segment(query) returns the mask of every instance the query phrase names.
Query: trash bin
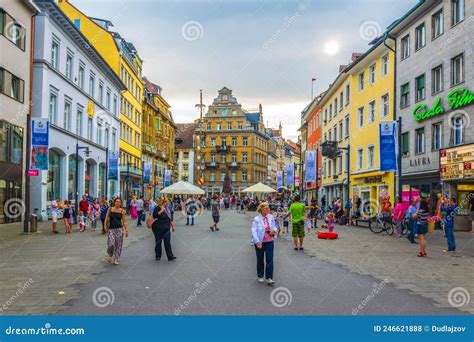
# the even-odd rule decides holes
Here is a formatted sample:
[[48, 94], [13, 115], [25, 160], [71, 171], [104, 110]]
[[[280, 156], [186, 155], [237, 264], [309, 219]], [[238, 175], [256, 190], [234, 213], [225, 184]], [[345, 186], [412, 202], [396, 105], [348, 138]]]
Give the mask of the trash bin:
[[38, 224], [38, 216], [35, 214], [31, 214], [30, 219], [30, 232], [33, 233], [37, 232]]

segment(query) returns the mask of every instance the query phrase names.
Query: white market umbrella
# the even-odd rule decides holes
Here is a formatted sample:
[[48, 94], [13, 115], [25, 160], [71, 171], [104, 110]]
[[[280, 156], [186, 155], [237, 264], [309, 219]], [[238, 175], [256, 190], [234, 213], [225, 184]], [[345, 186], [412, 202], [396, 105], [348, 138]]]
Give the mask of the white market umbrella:
[[171, 185], [161, 190], [160, 193], [169, 194], [173, 194], [194, 195], [201, 195], [205, 194], [205, 191], [198, 187], [188, 182], [184, 181], [178, 181], [178, 182]]
[[265, 193], [277, 192], [276, 190], [260, 182], [258, 183], [253, 185], [241, 191], [244, 192], [263, 193]]

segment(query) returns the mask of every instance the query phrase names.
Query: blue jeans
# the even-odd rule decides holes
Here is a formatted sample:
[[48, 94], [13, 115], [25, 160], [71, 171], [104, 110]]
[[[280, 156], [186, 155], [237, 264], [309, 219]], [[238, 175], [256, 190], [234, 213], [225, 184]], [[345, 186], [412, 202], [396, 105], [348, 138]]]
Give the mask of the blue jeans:
[[142, 221], [143, 210], [138, 210], [137, 213], [138, 215], [137, 226], [140, 226]]
[[446, 237], [447, 238], [448, 250], [451, 251], [455, 251], [456, 249], [454, 233], [454, 220], [448, 220], [450, 221], [446, 221], [444, 228]]
[[414, 242], [414, 237], [416, 233], [417, 220], [410, 218], [409, 222], [410, 226], [410, 231], [407, 237], [409, 241]]
[[257, 259], [257, 274], [258, 278], [264, 278], [269, 279], [273, 278], [273, 263], [274, 245], [274, 241], [262, 243], [262, 248], [260, 249], [255, 246], [256, 253]]
[[[194, 225], [194, 215], [192, 215], [191, 218], [191, 225]], [[186, 225], [189, 225], [189, 222], [190, 218], [191, 217], [187, 216], [187, 221]]]

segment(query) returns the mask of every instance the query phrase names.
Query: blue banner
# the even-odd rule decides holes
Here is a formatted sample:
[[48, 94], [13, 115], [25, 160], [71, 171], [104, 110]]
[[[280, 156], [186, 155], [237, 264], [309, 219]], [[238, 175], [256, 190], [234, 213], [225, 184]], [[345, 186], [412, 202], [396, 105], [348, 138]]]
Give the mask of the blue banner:
[[397, 142], [398, 122], [383, 122], [379, 124], [380, 144], [379, 150], [380, 152], [379, 156], [380, 158], [380, 171], [390, 172], [394, 172], [398, 171], [398, 165], [397, 160], [398, 152], [398, 140]]
[[309, 183], [311, 182], [315, 182], [316, 180], [316, 155], [317, 155], [316, 151], [306, 151], [305, 156], [305, 168], [305, 182]]
[[31, 123], [32, 132], [31, 137], [30, 166], [30, 170], [43, 170], [47, 171], [49, 166], [49, 161], [48, 157], [49, 153], [49, 120], [43, 120], [33, 119]]
[[144, 184], [150, 184], [151, 178], [151, 173], [152, 163], [150, 162], [144, 162], [143, 181]]
[[165, 170], [164, 177], [164, 186], [166, 187], [170, 185], [171, 183], [171, 170]]
[[[109, 341], [172, 342], [191, 341], [195, 342], [234, 341], [259, 342], [265, 341], [280, 342], [307, 341], [336, 342], [359, 341], [370, 342], [397, 341], [412, 342], [472, 342], [473, 316], [458, 316], [277, 316], [167, 316], [3, 316], [0, 320], [0, 341], [75, 341], [100, 342]], [[286, 327], [307, 327], [299, 330], [295, 340], [295, 329], [268, 329], [262, 332], [252, 333], [250, 327], [274, 327], [277, 319], [284, 319]]]
[[283, 186], [283, 171], [277, 171], [276, 177], [277, 189], [278, 190], [280, 190]]
[[117, 151], [109, 151], [108, 160], [108, 180], [114, 181], [118, 181], [119, 169], [119, 152]]
[[287, 187], [294, 185], [294, 165], [292, 164], [287, 164], [286, 167], [286, 183]]

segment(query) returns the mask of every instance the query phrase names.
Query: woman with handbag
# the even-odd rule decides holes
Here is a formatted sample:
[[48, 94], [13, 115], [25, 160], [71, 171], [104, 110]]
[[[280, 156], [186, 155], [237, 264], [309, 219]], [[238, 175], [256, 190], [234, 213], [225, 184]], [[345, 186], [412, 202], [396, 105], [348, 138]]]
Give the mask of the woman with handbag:
[[276, 284], [273, 280], [273, 269], [274, 239], [278, 231], [273, 215], [270, 214], [270, 208], [267, 202], [261, 202], [257, 209], [259, 215], [254, 218], [252, 225], [252, 241], [255, 247], [257, 262], [257, 272], [258, 282], [263, 283], [266, 277], [268, 285], [273, 286]]
[[169, 261], [175, 260], [176, 258], [173, 254], [171, 246], [171, 232], [174, 231], [174, 226], [169, 209], [169, 203], [167, 198], [161, 198], [158, 202], [153, 212], [152, 217], [147, 219], [147, 227], [152, 229], [155, 239], [155, 258], [157, 261], [161, 259], [162, 253], [162, 247], [161, 245], [163, 240], [166, 254]]
[[416, 231], [418, 235], [419, 241], [419, 253], [416, 255], [419, 257], [423, 257], [427, 256], [426, 249], [426, 240], [425, 235], [428, 231], [428, 224], [429, 210], [428, 205], [426, 199], [422, 199], [420, 202], [420, 206], [415, 215], [417, 222], [417, 229]]

